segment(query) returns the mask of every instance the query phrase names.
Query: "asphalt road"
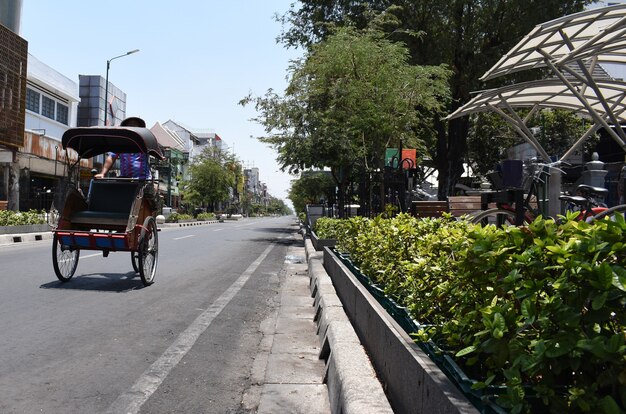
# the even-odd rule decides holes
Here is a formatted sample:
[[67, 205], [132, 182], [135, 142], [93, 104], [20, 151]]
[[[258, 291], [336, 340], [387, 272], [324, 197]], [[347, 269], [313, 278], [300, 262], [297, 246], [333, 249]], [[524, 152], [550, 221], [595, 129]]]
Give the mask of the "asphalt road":
[[159, 233], [158, 267], [154, 285], [145, 288], [132, 270], [129, 253], [112, 253], [106, 258], [96, 251], [82, 251], [76, 274], [70, 282], [62, 283], [57, 280], [52, 267], [50, 241], [0, 246], [0, 413], [95, 413], [106, 412], [179, 413], [246, 413], [241, 404], [242, 397], [250, 385], [249, 377], [261, 338], [260, 325], [275, 310], [278, 288], [278, 273], [283, 265], [287, 248], [296, 229], [294, 217], [254, 219], [164, 230]]

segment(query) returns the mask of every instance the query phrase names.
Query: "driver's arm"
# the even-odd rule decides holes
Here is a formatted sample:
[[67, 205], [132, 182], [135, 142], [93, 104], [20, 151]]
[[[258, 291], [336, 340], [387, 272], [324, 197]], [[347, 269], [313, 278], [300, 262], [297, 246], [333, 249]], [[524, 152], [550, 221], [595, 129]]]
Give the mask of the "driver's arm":
[[111, 155], [108, 155], [105, 160], [103, 165], [102, 170], [100, 173], [95, 175], [95, 179], [104, 178], [106, 174], [110, 169], [114, 162], [113, 156], [112, 158]]

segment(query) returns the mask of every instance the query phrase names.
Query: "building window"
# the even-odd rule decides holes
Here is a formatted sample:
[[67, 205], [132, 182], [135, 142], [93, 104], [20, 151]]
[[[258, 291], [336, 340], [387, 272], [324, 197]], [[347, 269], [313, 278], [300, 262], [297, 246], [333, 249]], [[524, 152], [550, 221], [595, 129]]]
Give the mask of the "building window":
[[33, 112], [39, 113], [40, 111], [40, 94], [37, 92], [29, 88], [27, 88], [26, 99], [26, 108], [29, 110]]
[[42, 115], [51, 119], [55, 119], [54, 115], [55, 113], [55, 101], [52, 99], [45, 96], [42, 96]]
[[56, 119], [57, 121], [66, 125], [68, 125], [68, 106], [62, 104], [57, 102], [57, 106]]

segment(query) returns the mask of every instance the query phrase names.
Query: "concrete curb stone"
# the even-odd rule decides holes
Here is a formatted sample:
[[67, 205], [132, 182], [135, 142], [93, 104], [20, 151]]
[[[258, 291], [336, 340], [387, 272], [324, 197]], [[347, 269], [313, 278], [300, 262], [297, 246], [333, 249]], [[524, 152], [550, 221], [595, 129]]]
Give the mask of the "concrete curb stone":
[[[45, 232], [36, 232], [12, 234], [0, 234], [0, 246], [12, 244], [48, 240], [52, 240], [53, 234], [50, 230]], [[211, 224], [218, 223], [218, 220], [212, 220], [210, 221], [204, 221], [180, 223], [165, 223], [157, 225], [160, 228], [175, 228], [193, 226]]]
[[323, 253], [315, 251], [309, 238], [305, 236], [305, 248], [308, 265], [308, 271], [311, 293], [315, 300], [315, 316], [314, 320], [317, 324], [317, 333], [321, 345], [320, 358], [326, 360], [326, 368], [325, 381], [327, 385], [332, 413], [357, 414], [394, 413], [381, 384], [377, 377], [371, 362], [359, 340], [357, 335], [345, 312], [342, 304], [336, 293], [334, 286], [323, 265]]
[[30, 233], [10, 234], [0, 235], [0, 246], [5, 245], [20, 243], [33, 242], [37, 241], [50, 240], [52, 239], [52, 232], [39, 232], [35, 233]]

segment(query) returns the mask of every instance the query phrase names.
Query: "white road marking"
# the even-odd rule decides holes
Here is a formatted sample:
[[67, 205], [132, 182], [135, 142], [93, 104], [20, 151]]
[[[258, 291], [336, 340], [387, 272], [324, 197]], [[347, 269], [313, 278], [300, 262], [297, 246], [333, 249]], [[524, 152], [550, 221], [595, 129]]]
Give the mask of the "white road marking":
[[172, 239], [174, 240], [179, 240], [192, 237], [195, 237], [195, 235], [189, 235], [185, 236]]
[[214, 232], [225, 230], [223, 228], [212, 230], [214, 231], [216, 231]]
[[238, 278], [209, 308], [200, 314], [185, 331], [181, 333], [168, 349], [147, 369], [130, 389], [129, 391], [119, 396], [109, 407], [106, 413], [113, 414], [123, 413], [128, 414], [138, 413], [142, 406], [157, 389], [171, 371], [189, 351], [201, 335], [241, 289], [261, 263], [275, 246], [272, 242], [265, 250]]

